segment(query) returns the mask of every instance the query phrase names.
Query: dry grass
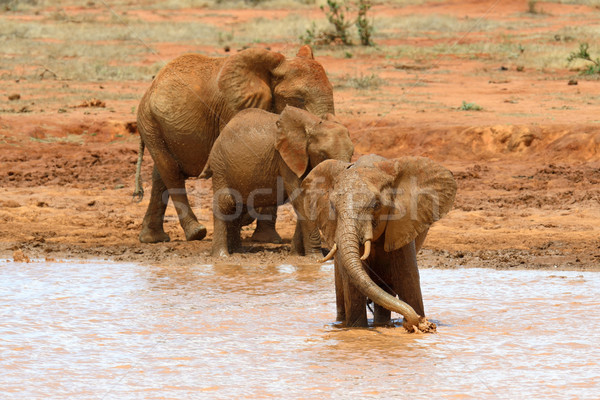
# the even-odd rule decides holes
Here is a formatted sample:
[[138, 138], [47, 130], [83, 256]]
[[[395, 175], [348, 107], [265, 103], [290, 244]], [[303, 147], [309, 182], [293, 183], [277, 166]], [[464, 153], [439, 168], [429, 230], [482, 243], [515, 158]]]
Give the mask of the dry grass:
[[182, 22], [175, 25], [167, 22], [150, 23], [123, 17], [116, 17], [105, 13], [87, 15], [84, 20], [71, 21], [68, 13], [51, 13], [40, 21], [25, 21], [0, 18], [0, 37], [3, 37], [3, 51], [4, 55], [0, 69], [8, 72], [0, 73], [2, 79], [23, 78], [22, 70], [30, 70], [33, 78], [37, 73], [37, 67], [45, 67], [53, 71], [61, 78], [84, 81], [109, 80], [144, 80], [154, 75], [164, 63], [159, 61], [151, 65], [139, 65], [149, 54], [156, 52], [153, 44], [164, 41], [185, 44], [190, 46], [214, 44], [218, 41], [219, 29], [197, 22]]
[[444, 37], [450, 34], [454, 35], [463, 32], [487, 32], [501, 28], [506, 29], [506, 26], [496, 21], [485, 19], [481, 20], [477, 20], [466, 18], [458, 18], [447, 15], [430, 14], [432, 15], [418, 15], [406, 16], [401, 18], [395, 17], [380, 17], [376, 19], [376, 24], [377, 32], [385, 37], [395, 37], [408, 35], [415, 37], [419, 37], [426, 34], [429, 37]]
[[545, 1], [551, 3], [568, 4], [585, 5], [594, 7], [598, 8], [600, 5], [597, 0], [547, 0]]
[[359, 90], [375, 90], [387, 82], [378, 75], [374, 73], [368, 74], [360, 73], [356, 75], [343, 74], [345, 75], [331, 77], [335, 88], [351, 88]]
[[[0, 65], [0, 79], [35, 78], [41, 68], [49, 68], [62, 78], [86, 81], [119, 80], [145, 80], [154, 75], [167, 59], [162, 60], [160, 56], [151, 58], [159, 42], [170, 42], [191, 48], [195, 46], [228, 45], [235, 47], [257, 43], [289, 43], [291, 48], [299, 44], [299, 38], [314, 22], [318, 30], [328, 26], [325, 16], [316, 20], [306, 11], [317, 7], [321, 0], [312, 5], [312, 0], [276, 0], [260, 2], [255, 8], [288, 7], [297, 11], [284, 18], [275, 19], [264, 17], [225, 28], [213, 26], [190, 14], [190, 20], [174, 24], [168, 21], [150, 22], [137, 19], [132, 9], [154, 9], [173, 10], [185, 8], [196, 8], [199, 15], [206, 15], [206, 10], [228, 7], [248, 8], [252, 6], [242, 1], [223, 1], [172, 0], [132, 2], [128, 0], [109, 1], [111, 12], [100, 1], [88, 6], [88, 12], [74, 14], [69, 11], [70, 6], [81, 6], [81, 1], [31, 0], [3, 2], [21, 12], [38, 13], [43, 19], [33, 21], [9, 18], [11, 11], [0, 16], [3, 58]], [[319, 54], [326, 54], [335, 58], [360, 57], [383, 54], [389, 59], [436, 60], [447, 55], [454, 55], [497, 63], [516, 63], [526, 68], [547, 69], [567, 67], [566, 56], [582, 42], [591, 43], [590, 51], [598, 55], [599, 49], [594, 46], [600, 36], [600, 26], [596, 24], [552, 30], [550, 16], [518, 14], [508, 22], [495, 21], [492, 17], [480, 20], [433, 14], [394, 18], [379, 16], [374, 20], [376, 43], [387, 39], [426, 38], [438, 41], [429, 45], [417, 46], [406, 44], [385, 45], [379, 43], [377, 47], [326, 47], [318, 50]], [[401, 1], [397, 0], [391, 3], [401, 6], [429, 3], [420, 0]], [[561, 3], [594, 5], [592, 1], [556, 1]], [[590, 18], [585, 14], [568, 18]], [[161, 61], [147, 63], [148, 59]], [[547, 28], [541, 34], [539, 28]], [[577, 62], [569, 67], [578, 67]]]

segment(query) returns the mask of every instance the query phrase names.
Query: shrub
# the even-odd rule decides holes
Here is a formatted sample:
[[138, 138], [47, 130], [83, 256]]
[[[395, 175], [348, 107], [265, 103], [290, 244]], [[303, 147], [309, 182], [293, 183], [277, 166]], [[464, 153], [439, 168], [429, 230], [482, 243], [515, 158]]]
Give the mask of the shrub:
[[300, 36], [301, 41], [306, 44], [312, 44], [319, 45], [335, 43], [346, 45], [353, 45], [350, 35], [349, 28], [354, 24], [357, 28], [359, 37], [362, 45], [373, 45], [372, 37], [373, 29], [373, 23], [368, 21], [367, 14], [368, 10], [372, 7], [371, 0], [358, 0], [357, 7], [358, 5], [357, 18], [350, 22], [347, 18], [351, 11], [350, 2], [346, 0], [327, 0], [327, 6], [321, 6], [320, 9], [324, 12], [329, 23], [333, 26], [334, 30], [324, 31], [318, 31], [314, 23], [311, 28], [307, 29], [304, 35]]
[[590, 75], [595, 74], [600, 74], [600, 58], [592, 59], [592, 58], [588, 51], [589, 47], [588, 43], [580, 43], [579, 51], [575, 52], [572, 52], [566, 60], [570, 63], [575, 60], [579, 59], [592, 63], [581, 73]]
[[343, 2], [339, 2], [335, 0], [327, 0], [327, 4], [328, 10], [325, 10], [325, 6], [321, 6], [321, 10], [325, 12], [327, 20], [335, 27], [335, 37], [340, 39], [343, 44], [347, 45], [351, 45], [352, 43], [349, 37], [348, 28], [353, 24], [346, 21], [344, 11], [348, 12], [350, 9], [348, 5]]
[[468, 103], [464, 101], [463, 101], [461, 106], [459, 109], [463, 111], [482, 111], [483, 109], [484, 108], [475, 103]]
[[360, 39], [362, 45], [369, 46], [374, 45], [371, 38], [373, 30], [373, 25], [368, 21], [367, 16], [368, 11], [372, 5], [370, 0], [359, 0], [358, 7], [359, 7], [358, 14], [357, 18], [355, 23], [357, 27]]

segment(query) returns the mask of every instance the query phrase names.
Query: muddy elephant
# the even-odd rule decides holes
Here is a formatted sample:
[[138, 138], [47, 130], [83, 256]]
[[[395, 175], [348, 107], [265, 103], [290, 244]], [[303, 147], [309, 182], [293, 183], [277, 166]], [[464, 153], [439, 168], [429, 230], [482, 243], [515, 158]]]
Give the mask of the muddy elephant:
[[249, 108], [259, 108], [280, 114], [287, 104], [305, 109], [319, 116], [334, 112], [332, 87], [321, 64], [315, 61], [310, 46], [302, 46], [294, 58], [287, 58], [279, 53], [257, 48], [246, 49], [226, 58], [214, 58], [196, 54], [183, 55], [168, 63], [157, 75], [141, 100], [138, 109], [137, 124], [141, 139], [136, 174], [134, 198], [141, 200], [143, 193], [140, 178], [143, 151], [147, 146], [154, 161], [151, 196], [139, 236], [140, 242], [151, 243], [171, 240], [163, 228], [164, 215], [169, 197], [173, 200], [186, 240], [202, 240], [206, 234], [206, 229], [197, 219], [190, 207], [185, 188], [185, 178], [198, 176], [203, 170], [213, 144], [223, 127], [240, 111]]
[[320, 234], [314, 222], [305, 220], [302, 216], [304, 210], [300, 187], [303, 178], [316, 166], [324, 160], [333, 159], [349, 162], [354, 150], [347, 128], [336, 121], [332, 114], [328, 114], [322, 119], [304, 110], [287, 105], [280, 115], [257, 109], [250, 109], [239, 112], [225, 127], [213, 147], [209, 159], [212, 174], [214, 197], [213, 207], [214, 229], [212, 255], [225, 256], [241, 247], [240, 229], [246, 212], [257, 219], [256, 208], [279, 205], [289, 200], [297, 212], [297, 223], [291, 250], [302, 255], [322, 255]]
[[389, 324], [392, 310], [404, 316], [404, 327], [410, 331], [432, 331], [436, 326], [426, 320], [416, 259], [416, 255], [431, 224], [446, 214], [452, 207], [456, 191], [456, 183], [450, 171], [426, 158], [418, 157], [408, 157], [389, 159], [374, 155], [360, 157], [354, 164], [331, 160], [325, 161], [312, 170], [303, 182], [305, 214], [316, 222], [331, 250], [324, 260], [335, 258], [335, 278], [337, 313], [337, 320], [347, 327], [368, 327], [366, 311], [367, 298], [374, 303], [374, 325]]

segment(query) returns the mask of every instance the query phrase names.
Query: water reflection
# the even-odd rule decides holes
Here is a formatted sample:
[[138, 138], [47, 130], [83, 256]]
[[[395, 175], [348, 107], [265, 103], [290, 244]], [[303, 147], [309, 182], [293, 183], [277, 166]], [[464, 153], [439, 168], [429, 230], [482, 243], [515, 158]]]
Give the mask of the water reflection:
[[0, 388], [4, 398], [101, 398], [130, 399], [177, 398], [432, 398], [596, 398], [600, 385], [599, 352], [595, 337], [600, 327], [600, 274], [574, 272], [463, 270], [422, 270], [422, 281], [428, 315], [438, 323], [437, 335], [407, 335], [400, 329], [381, 328], [364, 330], [339, 329], [334, 326], [335, 302], [332, 265], [237, 266], [229, 265], [187, 267], [102, 263], [24, 263], [0, 262]]

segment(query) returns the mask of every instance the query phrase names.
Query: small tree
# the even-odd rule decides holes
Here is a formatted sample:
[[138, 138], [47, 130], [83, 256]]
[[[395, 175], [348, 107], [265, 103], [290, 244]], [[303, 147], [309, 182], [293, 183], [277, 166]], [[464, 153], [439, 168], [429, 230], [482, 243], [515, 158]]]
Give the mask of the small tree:
[[600, 74], [600, 58], [592, 59], [588, 51], [589, 47], [588, 43], [580, 43], [579, 51], [575, 52], [572, 52], [567, 59], [569, 63], [577, 59], [579, 59], [593, 63], [583, 72], [586, 74]]
[[[332, 24], [335, 30], [317, 31], [314, 22], [311, 28], [306, 30], [305, 34], [300, 36], [301, 41], [307, 44], [313, 43], [316, 44], [340, 43], [346, 45], [353, 45], [348, 29], [353, 25], [357, 27], [361, 45], [373, 45], [372, 37], [373, 31], [373, 24], [367, 19], [367, 13], [372, 6], [371, 0], [359, 0], [355, 3], [348, 0], [327, 0], [327, 5], [319, 8], [324, 12], [329, 23]], [[351, 8], [349, 4], [357, 4], [358, 9], [355, 21], [348, 21], [346, 17], [350, 14]]]
[[349, 12], [350, 10], [348, 6], [343, 2], [339, 2], [335, 0], [327, 0], [328, 11], [327, 9], [326, 11], [324, 6], [320, 6], [321, 10], [325, 12], [327, 20], [335, 27], [336, 35], [334, 35], [341, 40], [343, 44], [348, 45], [352, 44], [347, 30], [353, 24], [346, 21], [344, 11]]
[[369, 22], [367, 18], [367, 14], [368, 10], [372, 7], [371, 0], [359, 0], [358, 5], [358, 14], [356, 24], [361, 42], [362, 45], [369, 46], [374, 45], [371, 38], [373, 30], [373, 25]]

